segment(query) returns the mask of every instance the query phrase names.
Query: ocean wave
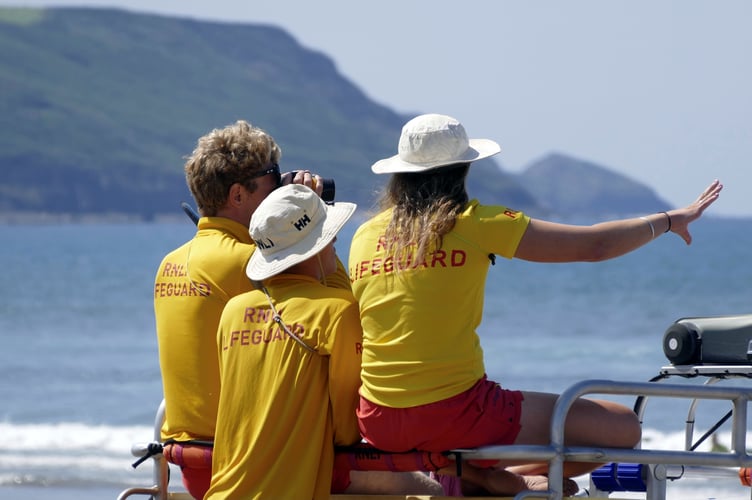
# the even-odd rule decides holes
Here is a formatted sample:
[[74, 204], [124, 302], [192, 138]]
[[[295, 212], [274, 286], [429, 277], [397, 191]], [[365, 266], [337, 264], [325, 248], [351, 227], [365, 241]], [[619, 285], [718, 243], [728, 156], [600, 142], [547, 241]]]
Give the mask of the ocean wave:
[[[137, 460], [130, 452], [134, 443], [150, 442], [154, 429], [148, 426], [126, 426], [88, 425], [83, 423], [21, 424], [2, 422], [0, 426], [0, 488], [21, 487], [49, 487], [70, 489], [100, 487], [114, 487], [121, 488], [152, 485], [152, 464], [149, 460], [135, 470], [131, 465]], [[749, 489], [741, 486], [730, 472], [723, 481], [687, 476], [680, 482], [670, 485], [667, 499], [680, 500], [718, 498], [731, 499], [749, 498]], [[643, 449], [677, 450], [684, 449], [685, 436], [683, 432], [665, 432], [646, 428], [643, 432]], [[697, 447], [699, 451], [711, 451], [713, 446], [730, 447], [731, 433], [718, 433], [717, 439], [708, 440]], [[172, 467], [173, 487], [180, 488], [179, 469]], [[587, 486], [586, 476], [579, 484]]]
[[[20, 424], [5, 422], [0, 424], [0, 473], [7, 470], [28, 468], [52, 470], [63, 469], [74, 470], [131, 471], [131, 464], [138, 459], [131, 454], [132, 445], [152, 442], [153, 428], [146, 426], [127, 426], [89, 425], [82, 423]], [[664, 432], [654, 429], [643, 429], [642, 449], [671, 450], [685, 450], [685, 432]], [[731, 432], [719, 432], [712, 439], [708, 439], [697, 446], [697, 451], [710, 451], [731, 448]]]
[[0, 488], [17, 487], [31, 487], [35, 486], [47, 488], [84, 489], [99, 487], [111, 487], [119, 489], [138, 486], [151, 486], [151, 480], [147, 477], [135, 476], [131, 477], [109, 476], [101, 474], [97, 476], [93, 475], [78, 477], [71, 475], [59, 476], [48, 474], [21, 472], [2, 472], [0, 476]]
[[[82, 423], [18, 424], [0, 421], [0, 461], [3, 454], [18, 452], [47, 452], [51, 455], [59, 455], [64, 452], [71, 456], [82, 456], [93, 453], [98, 455], [131, 456], [131, 446], [137, 443], [147, 443], [153, 440], [154, 428], [147, 426], [130, 426], [90, 425]], [[643, 430], [643, 448], [663, 450], [684, 450], [685, 435], [684, 431], [668, 432], [648, 428]], [[729, 448], [731, 443], [731, 432], [717, 432], [715, 438], [707, 440], [697, 447], [698, 451], [710, 451], [714, 445]], [[699, 428], [694, 435], [699, 436], [705, 431]]]
[[107, 453], [129, 455], [132, 444], [140, 442], [149, 442], [154, 434], [153, 428], [145, 426], [126, 426], [92, 425], [81, 423], [17, 424], [6, 422], [0, 422], [0, 453], [8, 452], [49, 451], [84, 452]]
[[123, 426], [89, 425], [83, 423], [17, 424], [0, 421], [0, 486], [60, 486], [76, 488], [81, 486], [134, 485], [150, 484], [152, 473], [151, 463], [146, 462], [136, 470], [131, 465], [138, 459], [131, 454], [132, 444], [149, 442], [154, 430], [147, 426]]

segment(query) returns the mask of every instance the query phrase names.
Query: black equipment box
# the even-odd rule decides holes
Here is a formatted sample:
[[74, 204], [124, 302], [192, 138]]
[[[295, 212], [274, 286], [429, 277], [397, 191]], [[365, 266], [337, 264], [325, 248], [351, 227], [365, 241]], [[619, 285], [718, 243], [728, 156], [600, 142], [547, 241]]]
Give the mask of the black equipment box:
[[673, 365], [722, 364], [750, 364], [752, 360], [752, 314], [745, 315], [686, 318], [679, 319], [666, 330], [663, 340], [663, 349], [666, 356]]

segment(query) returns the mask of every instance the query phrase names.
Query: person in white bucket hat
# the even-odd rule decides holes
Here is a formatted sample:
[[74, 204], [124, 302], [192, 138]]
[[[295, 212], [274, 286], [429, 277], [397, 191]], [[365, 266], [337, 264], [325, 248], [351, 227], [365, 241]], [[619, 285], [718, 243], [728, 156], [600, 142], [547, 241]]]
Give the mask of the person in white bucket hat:
[[[275, 139], [261, 128], [244, 120], [239, 120], [223, 127], [214, 129], [201, 136], [184, 164], [185, 179], [199, 213], [194, 215], [196, 230], [192, 237], [165, 254], [156, 271], [154, 282], [154, 310], [161, 379], [164, 393], [165, 417], [160, 434], [166, 450], [165, 457], [180, 468], [183, 486], [194, 499], [203, 499], [211, 480], [210, 445], [214, 437], [219, 389], [219, 368], [215, 354], [217, 325], [224, 306], [229, 298], [254, 289], [244, 270], [256, 247], [248, 232], [250, 217], [264, 198], [281, 184], [303, 184], [314, 187], [323, 195], [323, 178], [303, 169], [284, 173], [280, 171], [282, 149]], [[328, 286], [350, 290], [350, 283], [344, 265], [340, 262], [336, 273], [327, 277]], [[191, 448], [199, 448], [201, 460], [189, 460]]]
[[326, 286], [326, 278], [338, 268], [334, 245], [337, 233], [354, 213], [356, 204], [340, 202], [326, 204], [311, 188], [294, 184], [280, 187], [265, 198], [251, 217], [249, 232], [257, 247], [246, 267], [246, 273], [258, 289], [231, 298], [222, 313], [217, 334], [221, 386], [213, 455], [212, 480], [205, 499], [234, 498], [329, 498], [330, 493], [367, 493], [376, 476], [391, 487], [390, 493], [403, 492], [425, 494], [441, 492], [440, 485], [426, 477], [411, 473], [399, 474], [334, 469], [334, 447], [351, 445], [361, 441], [354, 409], [357, 405], [362, 346], [362, 337], [357, 304], [350, 291]]
[[[287, 185], [271, 193], [261, 204], [251, 217], [249, 232], [257, 247], [257, 251], [251, 256], [246, 268], [246, 274], [251, 280], [262, 281], [291, 267], [309, 261], [315, 267], [315, 277], [321, 281], [336, 270], [336, 259], [332, 244], [340, 230], [355, 211], [356, 204], [340, 202], [328, 205], [309, 188], [301, 185]], [[320, 253], [325, 249], [330, 250], [322, 261]]]
[[[422, 450], [439, 452], [453, 449], [502, 444], [549, 444], [550, 418], [557, 395], [502, 389], [499, 384], [487, 379], [480, 339], [476, 330], [481, 322], [486, 274], [497, 255], [537, 262], [603, 261], [631, 252], [670, 231], [691, 242], [688, 228], [718, 197], [723, 185], [715, 180], [686, 208], [582, 227], [539, 220], [504, 205], [483, 205], [468, 196], [464, 182], [472, 162], [500, 153], [501, 148], [495, 141], [469, 138], [462, 124], [453, 117], [427, 113], [409, 120], [402, 129], [397, 154], [373, 163], [372, 172], [391, 175], [379, 202], [382, 211], [360, 226], [353, 237], [349, 259], [349, 272], [354, 295], [359, 302], [364, 339], [361, 395], [358, 413], [362, 435], [374, 446], [387, 451]], [[566, 445], [631, 448], [639, 442], [642, 429], [632, 409], [607, 401], [579, 399], [573, 406], [565, 426]], [[525, 489], [548, 490], [547, 465], [498, 463], [492, 470], [464, 466], [461, 480], [440, 476], [447, 488], [469, 494], [513, 495]], [[596, 468], [598, 464], [566, 463], [565, 475], [572, 478]], [[559, 492], [576, 493], [577, 484], [568, 479]], [[509, 296], [510, 305], [523, 298]]]

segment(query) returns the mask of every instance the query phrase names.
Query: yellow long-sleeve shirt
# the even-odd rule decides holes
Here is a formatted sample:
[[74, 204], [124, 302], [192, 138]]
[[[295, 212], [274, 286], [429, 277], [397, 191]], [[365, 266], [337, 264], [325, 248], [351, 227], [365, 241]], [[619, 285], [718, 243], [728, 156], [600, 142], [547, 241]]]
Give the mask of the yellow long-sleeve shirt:
[[355, 411], [358, 399], [362, 336], [357, 305], [350, 291], [330, 288], [307, 276], [283, 274], [264, 281], [287, 328], [318, 352], [312, 354], [290, 338], [275, 322], [266, 296], [260, 291], [252, 291], [231, 299], [223, 312], [217, 336], [221, 382], [220, 399], [214, 450], [211, 486], [205, 499], [329, 498], [335, 445], [350, 445], [360, 440]]

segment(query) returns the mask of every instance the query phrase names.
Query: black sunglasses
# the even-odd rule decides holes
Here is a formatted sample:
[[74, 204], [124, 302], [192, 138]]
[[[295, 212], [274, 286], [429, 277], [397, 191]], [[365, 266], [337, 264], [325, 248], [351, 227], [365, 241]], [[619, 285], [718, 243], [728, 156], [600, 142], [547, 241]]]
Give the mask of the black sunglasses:
[[281, 175], [280, 170], [278, 164], [275, 163], [270, 167], [264, 170], [255, 173], [249, 176], [248, 179], [253, 179], [265, 176], [269, 174], [274, 174], [276, 178], [276, 184], [278, 187], [281, 183]]

